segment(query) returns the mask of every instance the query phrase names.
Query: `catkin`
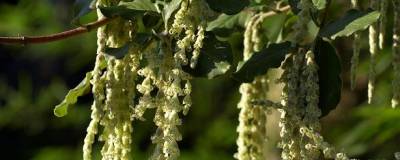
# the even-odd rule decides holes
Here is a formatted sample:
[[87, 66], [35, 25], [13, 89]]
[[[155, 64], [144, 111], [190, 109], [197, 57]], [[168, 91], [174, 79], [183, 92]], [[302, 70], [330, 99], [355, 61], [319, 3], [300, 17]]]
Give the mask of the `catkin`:
[[[351, 69], [350, 73], [351, 85], [351, 89], [354, 90], [356, 86], [357, 78], [357, 71], [359, 63], [360, 50], [361, 44], [361, 32], [355, 32], [353, 36], [353, 55], [351, 61]], [[359, 8], [359, 0], [351, 0], [352, 8], [356, 8], [355, 9]]]
[[379, 48], [382, 49], [383, 49], [385, 41], [386, 28], [387, 20], [387, 12], [388, 8], [389, 0], [381, 0], [380, 3], [380, 14], [379, 29]]
[[91, 81], [92, 86], [92, 91], [94, 94], [94, 101], [91, 107], [92, 112], [91, 115], [91, 120], [87, 129], [87, 133], [85, 139], [84, 138], [83, 153], [83, 159], [86, 160], [91, 160], [92, 158], [91, 154], [92, 150], [92, 146], [95, 140], [95, 137], [98, 132], [98, 124], [103, 114], [102, 107], [104, 104], [105, 95], [104, 91], [105, 85], [104, 81], [104, 77], [101, 76], [102, 72], [100, 68], [101, 62], [104, 61], [104, 56], [102, 52], [104, 48], [105, 43], [104, 32], [104, 28], [102, 27], [98, 29], [98, 34], [97, 32], [98, 38], [98, 48], [96, 62], [95, 67], [92, 73], [93, 74], [93, 78]]
[[292, 160], [301, 159], [301, 154], [300, 156], [301, 148], [300, 144], [301, 136], [297, 131], [299, 126], [301, 112], [300, 108], [303, 108], [301, 101], [303, 95], [298, 94], [299, 90], [300, 71], [303, 60], [302, 54], [295, 53], [286, 58], [286, 59], [282, 66], [283, 71], [280, 81], [285, 83], [282, 94], [282, 99], [281, 103], [283, 107], [282, 109], [278, 109], [281, 113], [279, 124], [281, 128], [280, 134], [281, 140], [278, 147], [282, 148], [281, 158], [285, 160]]
[[[378, 52], [379, 35], [378, 34], [378, 26], [376, 22], [369, 27], [369, 36], [370, 56], [369, 76], [368, 87], [368, 103], [370, 104], [372, 101], [373, 96], [375, 88], [376, 74], [376, 59]], [[374, 9], [378, 8], [378, 2], [375, 0], [370, 0], [370, 7]]]
[[394, 77], [392, 82], [393, 88], [393, 97], [391, 101], [392, 105], [393, 108], [398, 107], [400, 102], [400, 1], [396, 0], [393, 0], [394, 16], [393, 24], [394, 22], [393, 31], [393, 59]]
[[[301, 141], [302, 137], [298, 131], [300, 126], [301, 118], [304, 113], [302, 109], [304, 104], [304, 95], [306, 91], [305, 88], [300, 86], [301, 78], [301, 72], [304, 61], [304, 56], [305, 54], [301, 51], [290, 54], [286, 59], [282, 67], [284, 71], [281, 77], [280, 81], [285, 84], [282, 94], [282, 99], [281, 103], [283, 108], [278, 110], [281, 112], [281, 118], [279, 124], [281, 128], [280, 134], [281, 140], [278, 147], [282, 148], [281, 158], [285, 160], [293, 160], [300, 159], [304, 156], [304, 152], [305, 148], [304, 143]], [[301, 44], [305, 42], [305, 38], [308, 32], [307, 24], [311, 20], [311, 16], [309, 12], [313, 5], [311, 1], [307, 0], [301, 0], [298, 7], [302, 9], [298, 14], [298, 20], [292, 28], [296, 31], [294, 40], [294, 44]]]
[[[239, 124], [237, 128], [238, 136], [237, 142], [238, 150], [234, 157], [239, 160], [252, 160], [265, 159], [264, 146], [267, 138], [266, 135], [266, 113], [261, 107], [257, 107], [252, 104], [252, 100], [259, 99], [266, 99], [266, 93], [268, 89], [261, 86], [267, 86], [263, 83], [266, 83], [266, 76], [260, 76], [255, 79], [252, 83], [246, 83], [241, 85], [239, 90], [241, 94], [241, 98], [238, 104], [238, 108], [240, 109], [239, 118]], [[258, 30], [256, 22], [259, 17], [259, 13], [250, 19], [247, 23], [245, 32], [244, 43], [244, 52], [243, 50], [244, 61], [248, 61], [255, 50], [255, 46], [258, 40], [259, 36], [254, 30]]]

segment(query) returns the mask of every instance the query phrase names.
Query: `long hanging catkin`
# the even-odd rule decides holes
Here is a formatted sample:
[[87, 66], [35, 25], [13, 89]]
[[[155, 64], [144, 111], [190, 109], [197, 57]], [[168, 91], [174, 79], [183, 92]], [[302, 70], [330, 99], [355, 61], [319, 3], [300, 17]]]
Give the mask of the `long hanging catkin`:
[[[353, 55], [351, 61], [351, 70], [350, 74], [351, 84], [351, 89], [354, 90], [356, 86], [357, 78], [357, 70], [359, 63], [360, 50], [361, 36], [362, 35], [361, 32], [355, 32], [353, 36]], [[359, 0], [351, 0], [352, 8], [356, 8], [355, 9], [359, 8]]]
[[[379, 35], [378, 34], [378, 25], [376, 22], [369, 27], [369, 36], [370, 56], [370, 63], [368, 87], [368, 103], [371, 103], [372, 101], [373, 96], [375, 88], [376, 74], [376, 59], [378, 52]], [[377, 1], [378, 0], [370, 0], [370, 7], [374, 9], [377, 9], [379, 4]]]
[[388, 5], [390, 1], [388, 0], [382, 0], [378, 3], [380, 3], [380, 15], [381, 13], [379, 24], [379, 48], [382, 49], [383, 49], [385, 41], [386, 28], [387, 20], [387, 15]]
[[398, 0], [393, 0], [394, 16], [393, 24], [394, 22], [393, 31], [393, 60], [394, 76], [392, 84], [393, 86], [393, 97], [391, 102], [393, 108], [398, 107], [400, 102], [400, 1]]
[[[241, 85], [240, 88], [241, 98], [238, 104], [238, 108], [240, 109], [239, 118], [239, 125], [237, 128], [238, 136], [237, 143], [238, 147], [238, 151], [235, 155], [235, 158], [239, 160], [252, 160], [265, 159], [264, 147], [266, 140], [266, 114], [262, 108], [254, 106], [252, 103], [252, 100], [259, 99], [264, 99], [266, 98], [265, 94], [269, 88], [263, 88], [263, 83], [266, 83], [265, 76], [260, 76], [255, 79], [252, 83], [246, 83]], [[244, 53], [243, 51], [244, 61], [249, 59], [256, 48], [261, 46], [254, 47], [259, 44], [259, 38], [257, 32], [258, 28], [256, 22], [259, 17], [258, 13], [247, 22], [246, 27], [244, 41]]]
[[[112, 47], [116, 48], [125, 45], [130, 38], [129, 36], [132, 31], [128, 23], [122, 20], [116, 20], [105, 26], [99, 28], [97, 33], [98, 39], [98, 47], [95, 68], [92, 72], [93, 76], [91, 83], [93, 86], [92, 91], [94, 95], [94, 101], [92, 107], [91, 121], [87, 130], [87, 134], [85, 138], [85, 143], [83, 147], [83, 160], [91, 160], [92, 145], [98, 132], [102, 126], [102, 132], [99, 136], [99, 141], [104, 142], [101, 152], [102, 160], [129, 160], [131, 148], [132, 119], [131, 116], [134, 105], [132, 100], [135, 95], [135, 87], [136, 74], [139, 63], [139, 58], [136, 47], [131, 47], [126, 56], [120, 59], [104, 54], [106, 47]], [[96, 6], [108, 6], [117, 4], [118, 1], [97, 0]], [[99, 19], [105, 18], [98, 10], [98, 15]]]

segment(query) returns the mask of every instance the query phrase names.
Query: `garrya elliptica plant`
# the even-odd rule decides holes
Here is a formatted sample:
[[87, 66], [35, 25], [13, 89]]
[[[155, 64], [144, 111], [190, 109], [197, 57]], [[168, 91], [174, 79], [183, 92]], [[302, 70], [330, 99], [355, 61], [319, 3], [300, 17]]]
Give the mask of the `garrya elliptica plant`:
[[[125, 160], [130, 159], [132, 143], [132, 135], [135, 129], [133, 121], [144, 120], [143, 115], [149, 109], [155, 109], [154, 123], [157, 128], [151, 139], [155, 146], [154, 152], [150, 159], [161, 160], [174, 160], [179, 158], [178, 142], [183, 138], [177, 127], [183, 123], [179, 116], [188, 114], [191, 103], [191, 79], [199, 77], [213, 78], [222, 75], [227, 75], [241, 83], [240, 89], [241, 97], [238, 107], [240, 109], [237, 144], [238, 148], [235, 158], [241, 160], [257, 160], [266, 159], [265, 144], [267, 137], [266, 120], [271, 110], [276, 108], [281, 114], [279, 123], [281, 140], [278, 146], [281, 150], [281, 158], [285, 160], [314, 159], [332, 159], [345, 160], [350, 158], [344, 152], [337, 150], [322, 138], [319, 119], [336, 107], [339, 101], [342, 83], [340, 62], [335, 47], [330, 43], [338, 37], [353, 37], [353, 56], [351, 60], [351, 88], [355, 87], [357, 70], [361, 48], [362, 33], [368, 28], [369, 37], [370, 67], [368, 89], [368, 103], [373, 102], [374, 85], [377, 73], [376, 68], [376, 57], [386, 45], [391, 45], [393, 54], [393, 90], [392, 107], [398, 107], [400, 99], [400, 0], [372, 0], [366, 1], [352, 0], [347, 2], [350, 9], [340, 18], [333, 20], [327, 19], [332, 0], [227, 0], [221, 1], [215, 0], [88, 0], [87, 2], [79, 1], [77, 16], [73, 21], [79, 24], [79, 18], [93, 10], [97, 11], [98, 22], [83, 26], [74, 31], [47, 37], [0, 37], [0, 42], [11, 43], [37, 43], [60, 39], [64, 36], [85, 32], [97, 27], [97, 55], [94, 69], [86, 74], [84, 80], [67, 94], [64, 101], [55, 107], [54, 114], [61, 117], [66, 115], [70, 106], [76, 103], [78, 97], [84, 94], [91, 88], [94, 99], [91, 109], [91, 118], [84, 141], [83, 152], [83, 160], [92, 160], [92, 144], [98, 141], [102, 144], [101, 154], [103, 160]], [[268, 99], [268, 87], [270, 83], [283, 83], [281, 102], [274, 102]], [[280, 68], [283, 72], [278, 82], [271, 81], [267, 73], [271, 68]], [[233, 49], [234, 43], [230, 35], [239, 35], [243, 43], [238, 52]], [[387, 25], [393, 21], [392, 41], [385, 41], [388, 34]], [[392, 7], [395, 19], [389, 20], [387, 14]]]

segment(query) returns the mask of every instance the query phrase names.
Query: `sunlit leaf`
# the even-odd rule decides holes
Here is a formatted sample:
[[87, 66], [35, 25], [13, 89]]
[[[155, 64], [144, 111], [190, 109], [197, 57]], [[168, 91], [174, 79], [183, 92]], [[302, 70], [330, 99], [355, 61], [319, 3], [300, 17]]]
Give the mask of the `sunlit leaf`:
[[222, 37], [226, 37], [230, 35], [235, 29], [237, 27], [243, 27], [243, 29], [248, 18], [250, 18], [251, 14], [248, 12], [240, 12], [240, 13], [233, 15], [222, 14], [216, 19], [210, 22], [208, 22], [206, 30], [208, 31], [212, 31], [215, 34]]
[[338, 20], [322, 28], [321, 33], [320, 31], [320, 36], [325, 37], [329, 37], [333, 39], [337, 37], [344, 36], [348, 36], [357, 31], [365, 29], [370, 25], [378, 20], [381, 14], [377, 11], [367, 10], [369, 11], [361, 11], [353, 9], [346, 12], [345, 16], [344, 16]]
[[69, 91], [62, 102], [56, 106], [54, 110], [54, 114], [58, 117], [62, 117], [68, 114], [68, 110], [70, 106], [75, 104], [77, 101], [78, 97], [79, 97], [85, 94], [85, 93], [90, 87], [90, 81], [92, 77], [92, 72], [88, 72], [86, 75], [86, 77], [74, 88]]

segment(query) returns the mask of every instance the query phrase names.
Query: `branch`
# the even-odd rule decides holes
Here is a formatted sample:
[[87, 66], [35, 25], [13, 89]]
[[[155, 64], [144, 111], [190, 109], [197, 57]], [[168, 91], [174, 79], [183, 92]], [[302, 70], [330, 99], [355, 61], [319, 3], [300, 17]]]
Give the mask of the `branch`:
[[80, 34], [89, 32], [106, 24], [113, 20], [112, 18], [104, 18], [97, 21], [86, 24], [77, 28], [59, 33], [49, 35], [45, 36], [35, 36], [5, 37], [0, 37], [0, 44], [24, 44], [22, 45], [30, 44], [34, 44], [52, 42], [54, 41], [66, 39]]

